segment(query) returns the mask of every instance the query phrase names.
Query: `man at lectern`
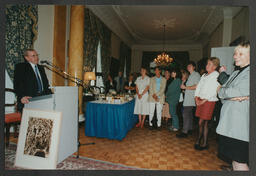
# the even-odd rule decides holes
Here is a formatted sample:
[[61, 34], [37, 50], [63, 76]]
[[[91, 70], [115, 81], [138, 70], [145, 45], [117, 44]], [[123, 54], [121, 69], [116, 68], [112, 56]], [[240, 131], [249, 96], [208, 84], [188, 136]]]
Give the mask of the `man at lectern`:
[[43, 67], [44, 66], [38, 65], [39, 59], [37, 52], [33, 49], [26, 49], [24, 53], [25, 62], [15, 65], [14, 76], [14, 88], [17, 98], [17, 108], [21, 113], [25, 103], [26, 104], [29, 103], [29, 99], [32, 97], [43, 95], [51, 94], [52, 93], [50, 89], [49, 88], [49, 83]]

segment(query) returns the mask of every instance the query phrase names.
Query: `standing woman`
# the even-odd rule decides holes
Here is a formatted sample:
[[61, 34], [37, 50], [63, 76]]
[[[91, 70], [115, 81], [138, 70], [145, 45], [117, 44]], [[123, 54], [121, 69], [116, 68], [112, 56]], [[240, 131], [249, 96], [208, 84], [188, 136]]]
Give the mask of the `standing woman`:
[[[168, 119], [170, 119], [171, 118], [169, 109], [169, 105], [166, 100], [165, 98], [165, 100], [162, 111], [162, 116], [163, 120], [167, 121], [166, 122], [166, 127], [168, 124]], [[169, 86], [173, 79], [172, 80], [170, 70], [165, 70], [164, 75], [165, 75], [166, 83], [165, 92], [165, 96], [166, 98], [166, 94], [168, 86]]]
[[150, 81], [150, 78], [145, 74], [147, 73], [146, 68], [142, 67], [141, 70], [141, 76], [137, 78], [135, 82], [136, 86], [136, 99], [135, 103], [134, 114], [138, 114], [139, 116], [139, 123], [135, 126], [143, 128], [146, 115], [149, 115], [149, 110], [148, 97], [148, 93]]
[[[220, 63], [219, 59], [215, 57], [210, 57], [212, 58], [209, 58], [207, 63], [206, 68], [207, 73], [203, 74], [196, 88], [195, 95], [195, 102], [197, 106], [196, 109], [196, 117], [200, 117], [199, 124], [199, 135], [196, 142], [194, 146], [196, 150], [201, 150], [208, 149], [208, 145], [207, 141], [208, 135], [208, 121], [211, 120], [215, 105], [215, 102], [218, 101], [217, 94], [217, 89], [219, 85], [217, 78], [219, 74], [216, 70], [219, 68]], [[200, 142], [203, 136], [203, 144], [201, 147]]]
[[180, 123], [182, 120], [184, 125], [183, 116], [183, 108], [184, 110], [183, 104], [185, 92], [185, 89], [183, 89], [182, 85], [185, 85], [187, 81], [189, 74], [187, 70], [180, 69], [182, 70], [180, 70], [181, 74], [181, 79], [182, 83], [181, 84], [181, 90], [179, 102], [177, 106], [177, 113], [179, 120]]
[[179, 102], [181, 90], [180, 87], [182, 82], [181, 79], [181, 73], [179, 69], [173, 69], [175, 70], [171, 71], [171, 77], [173, 80], [170, 84], [167, 89], [166, 96], [166, 100], [169, 104], [169, 108], [172, 119], [172, 125], [169, 130], [174, 131], [178, 131], [179, 127], [179, 120], [176, 111], [177, 105]]
[[248, 165], [249, 151], [249, 100], [250, 64], [250, 42], [243, 42], [235, 48], [234, 56], [235, 64], [239, 69], [233, 72], [225, 84], [219, 87], [218, 94], [219, 98], [221, 99], [223, 104], [221, 109], [220, 120], [216, 131], [219, 135], [219, 153], [232, 161], [233, 170], [241, 170], [248, 171], [249, 169]]

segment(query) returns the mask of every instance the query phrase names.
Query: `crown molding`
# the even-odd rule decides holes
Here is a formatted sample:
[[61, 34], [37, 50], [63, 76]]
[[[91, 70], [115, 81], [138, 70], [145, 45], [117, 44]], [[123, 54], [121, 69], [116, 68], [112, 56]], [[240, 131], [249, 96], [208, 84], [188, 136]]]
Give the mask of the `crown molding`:
[[[116, 14], [120, 19], [124, 25], [130, 33], [134, 38], [136, 42], [136, 44], [148, 44], [146, 43], [158, 44], [163, 43], [161, 42], [163, 41], [146, 39], [143, 35], [132, 29], [132, 27], [126, 22], [125, 17], [120, 8], [120, 5], [113, 5], [112, 7]], [[190, 36], [176, 40], [171, 40], [165, 42], [169, 43], [193, 43], [198, 40], [199, 37], [201, 33], [201, 30], [196, 32]], [[158, 23], [166, 24], [167, 21], [167, 27], [173, 28], [175, 25], [176, 18], [174, 18], [170, 20], [163, 18], [164, 19], [159, 19], [154, 21], [155, 23], [158, 21], [159, 21]], [[214, 9], [213, 7], [213, 9], [212, 12]]]
[[[125, 15], [122, 12], [121, 5], [115, 5], [111, 6], [87, 6], [90, 10], [104, 22], [110, 29], [114, 33], [124, 42], [131, 47], [134, 45], [145, 45], [149, 43], [154, 45], [158, 45], [162, 44], [162, 41], [156, 40], [145, 39], [142, 34], [132, 29], [132, 27], [127, 23]], [[189, 45], [194, 43], [204, 45], [208, 42], [211, 35], [214, 31], [223, 21], [225, 17], [233, 17], [241, 11], [242, 7], [233, 7], [211, 6], [211, 10], [208, 16], [205, 21], [201, 26], [200, 30], [196, 31], [193, 35], [176, 40], [167, 40], [166, 43], [170, 45], [175, 44], [183, 44], [185, 43]]]
[[104, 24], [114, 33], [125, 43], [129, 46], [131, 47], [135, 42], [133, 37], [130, 34], [130, 33], [125, 26], [123, 26], [120, 20], [116, 15], [111, 6], [91, 6], [87, 5], [89, 6], [85, 6], [89, 9], [100, 19], [101, 19]]
[[[167, 51], [174, 51], [191, 50], [201, 50], [203, 45], [199, 44], [193, 43], [195, 44], [184, 44], [176, 45], [178, 44], [170, 45], [166, 45], [166, 47], [165, 47]], [[162, 51], [162, 48], [163, 46], [159, 44], [147, 45], [137, 45], [137, 44], [132, 46], [132, 50], [149, 51]]]

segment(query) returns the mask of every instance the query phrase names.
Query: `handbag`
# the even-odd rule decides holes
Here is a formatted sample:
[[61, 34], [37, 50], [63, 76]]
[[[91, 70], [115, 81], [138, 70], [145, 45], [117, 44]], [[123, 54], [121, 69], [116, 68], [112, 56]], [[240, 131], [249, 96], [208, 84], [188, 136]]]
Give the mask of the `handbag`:
[[217, 81], [222, 85], [226, 83], [229, 78], [229, 75], [225, 72], [221, 72], [217, 78]]

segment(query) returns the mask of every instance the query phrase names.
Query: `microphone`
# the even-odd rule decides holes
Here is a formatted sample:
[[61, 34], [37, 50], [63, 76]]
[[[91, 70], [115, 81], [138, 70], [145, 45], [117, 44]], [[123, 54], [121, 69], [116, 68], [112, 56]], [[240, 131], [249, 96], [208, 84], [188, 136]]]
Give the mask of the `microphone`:
[[45, 60], [43, 60], [39, 62], [42, 64], [49, 64], [49, 62]]

